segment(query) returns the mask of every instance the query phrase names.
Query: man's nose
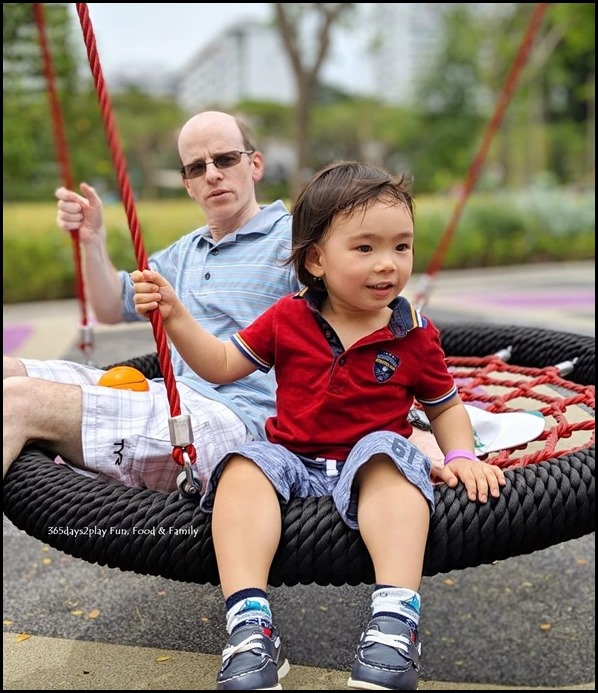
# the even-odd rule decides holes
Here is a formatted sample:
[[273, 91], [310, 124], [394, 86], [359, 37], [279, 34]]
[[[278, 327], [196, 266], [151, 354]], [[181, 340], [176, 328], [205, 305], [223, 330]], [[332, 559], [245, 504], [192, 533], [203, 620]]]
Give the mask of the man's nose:
[[206, 172], [205, 174], [206, 178], [217, 178], [221, 176], [220, 170], [216, 166], [213, 161], [206, 161]]

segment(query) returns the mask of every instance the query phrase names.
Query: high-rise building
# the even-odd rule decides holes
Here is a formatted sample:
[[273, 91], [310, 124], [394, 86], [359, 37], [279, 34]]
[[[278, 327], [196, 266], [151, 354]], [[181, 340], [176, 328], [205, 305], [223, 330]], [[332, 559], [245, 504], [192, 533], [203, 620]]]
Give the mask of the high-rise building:
[[441, 3], [377, 3], [371, 6], [371, 25], [372, 39], [370, 55], [373, 92], [377, 98], [390, 104], [401, 105], [408, 103], [414, 98], [419, 75], [427, 69], [437, 52], [439, 35], [442, 30], [442, 18]]
[[[411, 103], [416, 95], [416, 88], [422, 76], [429, 72], [442, 47], [442, 33], [444, 29], [444, 16], [447, 12], [455, 9], [456, 3], [375, 3], [370, 6], [370, 19], [368, 24], [371, 28], [369, 58], [371, 64], [372, 86], [376, 97], [391, 104], [403, 105]], [[467, 10], [490, 19], [495, 14], [510, 11], [511, 3], [463, 3]]]
[[295, 96], [295, 81], [277, 31], [269, 25], [256, 22], [244, 22], [233, 25], [212, 41], [185, 66], [178, 81], [178, 100], [182, 107], [192, 111], [213, 107], [229, 108], [242, 100], [270, 101], [285, 104], [293, 103]]

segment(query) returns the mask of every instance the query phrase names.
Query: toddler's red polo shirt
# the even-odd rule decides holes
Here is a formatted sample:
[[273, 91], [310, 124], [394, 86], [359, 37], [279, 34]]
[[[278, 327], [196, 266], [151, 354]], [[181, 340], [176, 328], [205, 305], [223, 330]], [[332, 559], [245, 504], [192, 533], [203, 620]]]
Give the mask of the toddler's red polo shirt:
[[344, 460], [357, 441], [373, 431], [390, 430], [409, 438], [412, 431], [407, 415], [415, 399], [428, 406], [444, 403], [456, 394], [457, 388], [447, 368], [437, 329], [401, 296], [390, 304], [393, 313], [388, 325], [363, 338], [345, 351], [336, 334], [318, 310], [322, 297], [321, 292], [306, 289], [296, 295], [283, 297], [252, 323], [232, 337], [233, 343], [264, 373], [274, 366], [277, 383], [277, 414], [266, 421], [267, 440], [282, 445], [293, 452], [313, 458]]

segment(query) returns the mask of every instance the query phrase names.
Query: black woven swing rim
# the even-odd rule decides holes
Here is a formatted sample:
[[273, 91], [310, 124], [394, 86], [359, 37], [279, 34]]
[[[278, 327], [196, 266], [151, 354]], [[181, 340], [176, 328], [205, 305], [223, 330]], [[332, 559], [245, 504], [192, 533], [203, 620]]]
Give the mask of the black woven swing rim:
[[[105, 566], [187, 582], [217, 585], [219, 581], [211, 536], [210, 517], [198, 511], [195, 501], [179, 497], [179, 493], [164, 494], [85, 478], [56, 463], [40, 448], [27, 448], [12, 466], [4, 482], [4, 514], [20, 529], [64, 553]], [[474, 566], [536, 551], [595, 531], [594, 445], [572, 453], [565, 453], [547, 461], [506, 471], [507, 483], [499, 498], [483, 505], [469, 502], [460, 486], [456, 491], [440, 485], [435, 491], [436, 509], [432, 518], [423, 571], [426, 576]], [[294, 499], [283, 511], [282, 539], [271, 570], [270, 582], [273, 586], [303, 584], [337, 585], [374, 582], [372, 563], [358, 532], [345, 527], [329, 497]], [[485, 356], [507, 347], [513, 348], [510, 362], [517, 366], [541, 368], [577, 358], [576, 368], [568, 378], [577, 384], [594, 384], [595, 338], [531, 327], [463, 323], [440, 325], [444, 349], [449, 356]], [[150, 377], [160, 377], [157, 355], [153, 354], [126, 361]]]

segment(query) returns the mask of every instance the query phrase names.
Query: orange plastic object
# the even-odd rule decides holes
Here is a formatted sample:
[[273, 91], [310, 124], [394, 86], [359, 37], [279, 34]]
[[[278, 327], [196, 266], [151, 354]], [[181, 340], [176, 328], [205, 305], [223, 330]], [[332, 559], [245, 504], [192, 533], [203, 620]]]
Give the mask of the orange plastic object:
[[132, 367], [126, 366], [117, 366], [110, 369], [99, 379], [98, 384], [104, 386], [120, 389], [126, 389], [136, 391], [149, 391], [149, 383], [143, 374], [138, 370]]

